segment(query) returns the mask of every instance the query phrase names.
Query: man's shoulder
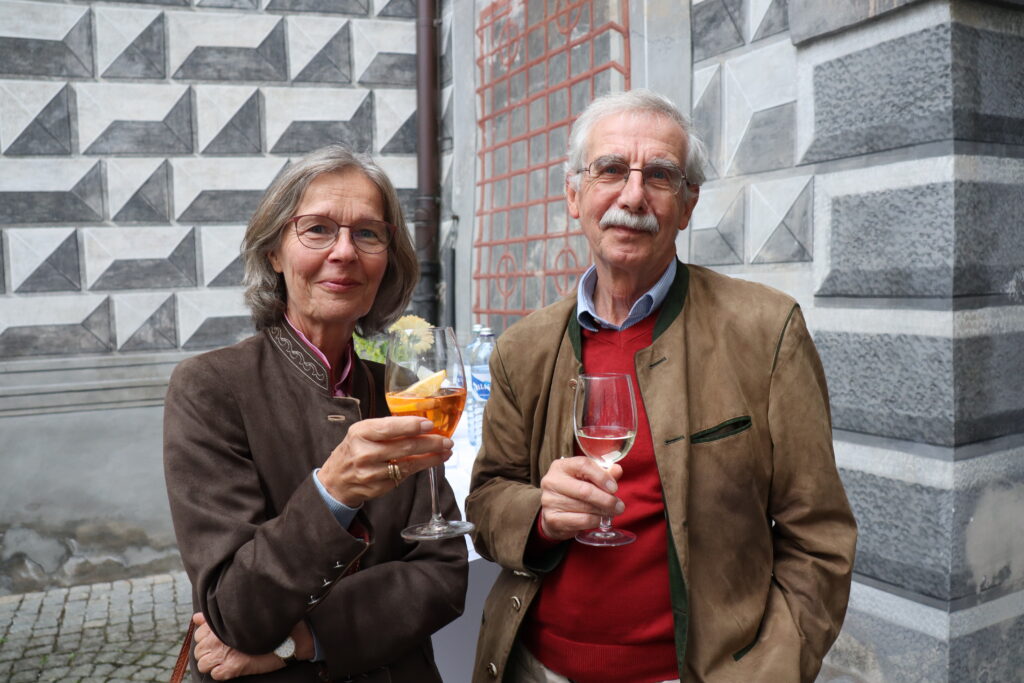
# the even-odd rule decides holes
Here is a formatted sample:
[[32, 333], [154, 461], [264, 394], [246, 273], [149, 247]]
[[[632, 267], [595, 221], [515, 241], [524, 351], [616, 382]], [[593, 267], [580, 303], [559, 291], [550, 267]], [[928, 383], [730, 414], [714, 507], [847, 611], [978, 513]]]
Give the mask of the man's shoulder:
[[576, 301], [575, 296], [564, 298], [554, 303], [532, 312], [509, 327], [501, 334], [500, 339], [509, 341], [519, 342], [526, 341], [535, 343], [538, 339], [537, 334], [548, 336], [557, 328], [559, 333], [563, 332], [574, 309]]
[[787, 315], [797, 303], [793, 297], [779, 290], [764, 284], [722, 274], [702, 266], [687, 265], [689, 272], [689, 289], [691, 302], [704, 303], [719, 309], [735, 309], [739, 312], [757, 309], [767, 309], [773, 312], [784, 311]]

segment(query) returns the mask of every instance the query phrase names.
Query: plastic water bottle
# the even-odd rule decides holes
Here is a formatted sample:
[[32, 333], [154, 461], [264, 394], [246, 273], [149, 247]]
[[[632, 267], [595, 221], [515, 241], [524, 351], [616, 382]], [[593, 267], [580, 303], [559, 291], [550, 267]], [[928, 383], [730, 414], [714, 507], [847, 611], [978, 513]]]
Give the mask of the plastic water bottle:
[[462, 350], [462, 358], [464, 366], [464, 370], [467, 386], [467, 403], [466, 410], [468, 411], [471, 404], [472, 390], [472, 384], [470, 368], [472, 354], [479, 343], [479, 338], [482, 325], [478, 323], [474, 323], [471, 329], [470, 340]]
[[471, 445], [475, 447], [480, 445], [482, 438], [482, 421], [484, 406], [489, 397], [490, 391], [490, 380], [489, 359], [494, 347], [494, 336], [491, 328], [485, 326], [469, 354], [470, 360], [470, 381], [471, 387], [468, 398], [469, 402], [469, 437]]

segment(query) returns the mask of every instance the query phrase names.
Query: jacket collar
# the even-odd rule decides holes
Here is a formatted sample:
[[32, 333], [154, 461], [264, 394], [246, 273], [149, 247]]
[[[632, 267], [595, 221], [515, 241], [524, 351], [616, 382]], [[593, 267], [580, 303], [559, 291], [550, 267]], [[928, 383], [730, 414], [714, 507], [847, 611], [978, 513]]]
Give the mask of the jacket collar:
[[321, 359], [309, 349], [306, 345], [286, 323], [265, 328], [265, 334], [275, 347], [285, 358], [288, 363], [302, 376], [325, 392], [330, 392], [330, 372]]
[[354, 355], [352, 367], [350, 371], [350, 397], [335, 397], [330, 382], [330, 371], [319, 356], [313, 353], [288, 324], [281, 324], [264, 329], [265, 336], [293, 370], [306, 381], [312, 383], [328, 397], [335, 401], [351, 402], [360, 407], [363, 417], [375, 417], [377, 413], [377, 383], [369, 367], [358, 355]]
[[[653, 333], [653, 339], [656, 340], [671, 324], [678, 317], [684, 306], [689, 284], [689, 272], [687, 266], [681, 262], [677, 261], [676, 274], [658, 314]], [[575, 305], [571, 312], [568, 323], [568, 334], [577, 360], [582, 361], [582, 345], [581, 330], [578, 320], [577, 309]]]

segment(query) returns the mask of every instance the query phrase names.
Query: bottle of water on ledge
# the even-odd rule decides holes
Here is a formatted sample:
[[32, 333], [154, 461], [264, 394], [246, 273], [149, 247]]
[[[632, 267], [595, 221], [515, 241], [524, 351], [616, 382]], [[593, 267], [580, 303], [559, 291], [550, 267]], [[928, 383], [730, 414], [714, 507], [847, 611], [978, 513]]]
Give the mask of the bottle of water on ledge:
[[490, 389], [490, 380], [489, 359], [494, 347], [494, 336], [490, 327], [484, 327], [470, 352], [470, 390], [468, 398], [469, 402], [469, 438], [472, 446], [477, 447], [481, 444], [482, 421], [484, 406], [489, 397]]

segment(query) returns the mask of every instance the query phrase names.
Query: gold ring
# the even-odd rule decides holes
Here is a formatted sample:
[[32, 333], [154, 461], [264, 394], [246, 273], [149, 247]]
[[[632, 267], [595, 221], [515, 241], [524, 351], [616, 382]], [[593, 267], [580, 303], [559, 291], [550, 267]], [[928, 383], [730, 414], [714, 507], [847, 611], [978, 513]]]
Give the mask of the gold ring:
[[392, 459], [387, 462], [387, 473], [388, 475], [394, 483], [396, 487], [399, 485], [403, 477], [401, 470], [396, 461]]

